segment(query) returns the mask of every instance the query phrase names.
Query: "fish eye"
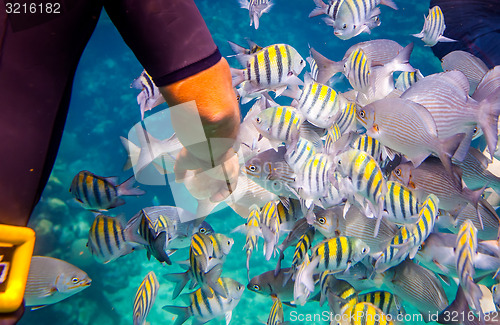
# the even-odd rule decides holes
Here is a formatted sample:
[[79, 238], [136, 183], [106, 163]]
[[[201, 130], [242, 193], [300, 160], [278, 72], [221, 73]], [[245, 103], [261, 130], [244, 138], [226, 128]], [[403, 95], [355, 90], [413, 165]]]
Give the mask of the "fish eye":
[[206, 229], [204, 227], [200, 227], [199, 230], [199, 232], [203, 234], [206, 233]]
[[478, 131], [477, 125], [476, 127], [474, 127], [473, 132], [474, 136]]
[[262, 121], [260, 117], [257, 117], [256, 120], [257, 123], [261, 123], [261, 121]]
[[79, 280], [77, 277], [73, 277], [71, 280], [71, 281], [73, 284], [77, 284], [79, 281]]
[[253, 289], [256, 291], [260, 291], [260, 286], [256, 284], [254, 286], [253, 284]]
[[347, 24], [343, 24], [342, 29], [345, 30], [347, 28]]
[[341, 161], [340, 158], [337, 162], [338, 165], [341, 165]]
[[397, 168], [394, 172], [396, 176], [401, 176], [401, 169], [399, 168]]
[[492, 293], [495, 293], [497, 288], [497, 285], [494, 285], [492, 288]]
[[301, 65], [304, 64], [304, 60], [302, 59], [300, 62]]
[[362, 250], [363, 255], [364, 254], [367, 253], [367, 249], [365, 246]]
[[318, 223], [322, 225], [325, 224], [326, 220], [324, 217], [320, 217], [318, 220]]
[[227, 242], [228, 245], [231, 245], [231, 241], [229, 239]]
[[257, 171], [257, 167], [254, 165], [250, 165], [248, 168], [249, 170], [253, 172]]
[[359, 114], [359, 115], [361, 118], [365, 118], [365, 111], [363, 110], [361, 110]]

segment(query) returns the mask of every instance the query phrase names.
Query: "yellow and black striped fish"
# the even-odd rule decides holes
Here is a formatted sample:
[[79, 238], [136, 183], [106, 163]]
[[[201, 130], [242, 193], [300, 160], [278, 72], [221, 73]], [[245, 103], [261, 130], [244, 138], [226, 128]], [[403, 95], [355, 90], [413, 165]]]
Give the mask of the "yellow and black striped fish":
[[141, 92], [137, 97], [137, 102], [140, 106], [141, 115], [141, 119], [144, 119], [145, 112], [151, 110], [155, 107], [165, 102], [164, 98], [161, 94], [158, 88], [153, 81], [151, 76], [144, 70], [139, 77], [134, 80], [131, 85], [131, 88], [139, 89]]
[[368, 92], [369, 84], [370, 70], [371, 66], [371, 62], [369, 58], [360, 47], [351, 53], [345, 64], [345, 74], [350, 83], [354, 90], [364, 93]]
[[347, 311], [342, 315], [341, 320], [338, 324], [345, 325], [373, 325], [371, 324], [385, 325], [394, 324], [391, 318], [382, 312], [379, 308], [372, 304], [368, 302], [359, 302]]
[[332, 162], [329, 156], [318, 152], [306, 161], [302, 170], [297, 174], [297, 184], [298, 192], [302, 199], [304, 199], [306, 203], [306, 207], [309, 207], [313, 201], [322, 197], [328, 192], [330, 181], [329, 177], [331, 172]]
[[341, 111], [340, 102], [338, 99], [337, 92], [333, 89], [323, 84], [313, 81], [309, 76], [309, 79], [306, 78], [305, 85], [302, 91], [302, 93], [299, 99], [298, 108], [307, 120], [314, 125], [321, 128], [330, 128]]
[[403, 92], [405, 91], [418, 81], [424, 77], [418, 69], [417, 70], [412, 72], [406, 71], [402, 72], [397, 79], [395, 85], [396, 89], [397, 89]]
[[161, 221], [159, 216], [153, 223], [145, 209], [141, 209], [137, 216], [140, 220], [139, 231], [140, 236], [148, 243], [145, 247], [147, 251], [148, 261], [152, 255], [161, 263], [166, 262], [168, 265], [172, 264], [166, 250], [168, 243], [169, 233], [167, 227], [167, 221], [164, 216]]
[[398, 224], [405, 224], [414, 223], [418, 220], [419, 206], [418, 198], [410, 189], [398, 182], [390, 181], [386, 182], [388, 190], [385, 196], [384, 205], [385, 203], [385, 210], [387, 213], [386, 217], [390, 220]]
[[121, 184], [117, 185], [117, 177], [104, 177], [98, 176], [88, 171], [80, 171], [73, 179], [71, 186], [69, 190], [77, 201], [86, 209], [97, 211], [104, 211], [124, 204], [126, 202], [119, 196], [132, 195], [142, 195], [145, 193], [143, 190], [133, 187], [135, 180], [133, 176]]
[[311, 248], [315, 233], [315, 228], [311, 227], [300, 237], [298, 242], [297, 242], [292, 260], [292, 264], [291, 266], [292, 270], [296, 270], [299, 265], [303, 262], [305, 256], [310, 248]]
[[284, 324], [283, 306], [281, 301], [277, 296], [275, 299], [274, 297], [274, 302], [270, 311], [269, 316], [267, 321], [267, 325], [280, 325]]
[[379, 141], [365, 134], [364, 134], [355, 139], [351, 146], [355, 149], [366, 152], [367, 153], [371, 156], [379, 163], [382, 159], [382, 147]]
[[413, 248], [410, 253], [410, 258], [413, 259], [417, 251], [420, 246], [425, 240], [433, 230], [435, 221], [437, 216], [439, 212], [439, 200], [435, 194], [429, 194], [424, 202], [420, 208], [419, 218], [415, 225], [411, 225], [411, 239]]
[[391, 293], [387, 291], [375, 291], [367, 293], [358, 295], [358, 302], [366, 302], [371, 303], [380, 309], [384, 314], [393, 316], [392, 319], [396, 319], [397, 315], [403, 313], [404, 311], [403, 307], [400, 304], [397, 297]]
[[275, 251], [276, 246], [278, 245], [280, 228], [281, 224], [280, 222], [280, 218], [278, 214], [278, 203], [273, 200], [265, 204], [261, 211], [261, 216], [260, 225], [264, 239], [265, 239], [264, 248], [264, 254], [267, 260], [269, 260]]
[[218, 283], [227, 293], [227, 297], [223, 297], [212, 290], [212, 296], [207, 296], [201, 289], [189, 294], [189, 306], [185, 307], [169, 306], [164, 306], [162, 310], [178, 315], [174, 325], [180, 325], [182, 324], [191, 317], [194, 317], [193, 324], [203, 324], [215, 318], [226, 314], [226, 321], [229, 323], [231, 316], [230, 312], [236, 307], [239, 302], [245, 288], [241, 283], [229, 278], [219, 278]]
[[418, 34], [414, 34], [412, 35], [418, 38], [421, 38], [426, 45], [431, 47], [435, 45], [439, 42], [454, 42], [456, 41], [443, 36], [443, 34], [446, 28], [444, 14], [439, 6], [435, 6], [431, 8], [430, 7], [428, 16], [425, 19], [424, 25], [422, 31]]
[[335, 152], [335, 147], [334, 145], [337, 140], [339, 140], [342, 135], [340, 128], [337, 123], [334, 122], [332, 126], [328, 128], [327, 133], [325, 140], [325, 146], [324, 144], [325, 152], [328, 154], [334, 154]]
[[303, 167], [306, 161], [310, 158], [317, 153], [317, 149], [314, 143], [311, 141], [302, 137], [299, 137], [295, 146], [288, 149], [285, 155], [285, 159], [289, 166], [296, 172], [300, 171]]
[[294, 48], [286, 44], [274, 44], [266, 47], [250, 56], [246, 64], [246, 68], [242, 70], [232, 69], [233, 81], [233, 86], [237, 86], [245, 80], [250, 81], [243, 86], [247, 93], [258, 91], [264, 89], [275, 89], [289, 84], [296, 85], [301, 85], [302, 81], [297, 77], [301, 72], [307, 63]]
[[347, 102], [336, 122], [339, 127], [341, 134], [343, 134], [347, 133], [356, 129], [357, 123], [356, 113], [357, 107], [356, 103], [352, 102]]
[[151, 308], [154, 303], [160, 285], [156, 277], [155, 273], [152, 271], [150, 271], [143, 280], [136, 293], [134, 301], [133, 310], [133, 319], [134, 325], [144, 325], [146, 322], [146, 318], [149, 313]]
[[131, 253], [135, 245], [131, 242], [133, 242], [145, 245], [148, 243], [136, 234], [137, 230], [140, 225], [140, 219], [133, 219], [123, 228], [123, 222], [118, 218], [101, 215], [96, 216], [90, 229], [87, 246], [94, 257], [101, 263], [107, 263], [127, 254]]
[[480, 300], [482, 298], [483, 294], [479, 286], [474, 282], [475, 270], [475, 258], [477, 254], [477, 230], [471, 220], [467, 219], [461, 225], [457, 237], [455, 249], [456, 267], [459, 278], [460, 285], [464, 288], [464, 293], [469, 306], [476, 311], [481, 311]]
[[298, 138], [299, 132], [299, 128], [302, 123], [303, 119], [298, 110], [291, 106], [279, 106], [275, 107], [271, 107], [260, 112], [254, 120], [254, 124], [261, 134], [271, 140], [277, 141], [279, 145], [282, 142], [291, 143]]

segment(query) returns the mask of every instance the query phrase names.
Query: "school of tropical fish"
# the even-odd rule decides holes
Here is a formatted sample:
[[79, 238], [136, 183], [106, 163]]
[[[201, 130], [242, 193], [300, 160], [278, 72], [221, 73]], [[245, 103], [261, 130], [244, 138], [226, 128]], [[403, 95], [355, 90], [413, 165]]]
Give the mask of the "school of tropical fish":
[[[295, 306], [317, 302], [331, 313], [330, 324], [392, 324], [404, 323], [405, 305], [420, 311], [424, 322], [435, 321], [445, 324], [500, 324], [500, 251], [499, 218], [495, 210], [499, 205], [500, 175], [491, 162], [500, 158], [499, 134], [500, 94], [500, 68], [488, 69], [482, 61], [467, 52], [454, 51], [442, 59], [443, 72], [425, 76], [409, 63], [414, 44], [400, 44], [390, 39], [376, 39], [349, 46], [342, 58], [329, 58], [312, 47], [306, 59], [290, 44], [258, 45], [248, 39], [248, 48], [228, 41], [241, 67], [231, 67], [235, 95], [242, 104], [253, 103], [242, 120], [238, 137], [240, 170], [236, 187], [217, 203], [200, 199], [196, 215], [180, 207], [158, 205], [143, 208], [130, 218], [107, 216], [109, 210], [125, 203], [122, 196], [140, 196], [145, 192], [134, 186], [134, 176], [119, 185], [116, 178], [99, 176], [83, 170], [74, 177], [69, 191], [83, 208], [97, 213], [88, 235], [88, 248], [97, 261], [105, 264], [139, 249], [166, 266], [176, 262], [185, 269], [184, 273], [167, 273], [159, 277], [150, 271], [139, 285], [133, 304], [133, 324], [144, 324], [164, 280], [176, 283], [171, 297], [177, 304], [163, 306], [164, 311], [177, 316], [174, 324], [201, 324], [222, 316], [227, 324], [242, 295], [256, 293], [270, 297], [268, 324], [288, 324], [282, 305]], [[58, 302], [88, 287], [91, 281], [82, 270], [57, 259], [33, 257], [26, 293], [26, 305], [38, 307]], [[381, 25], [380, 4], [399, 10], [393, 0], [313, 0], [309, 17], [322, 16], [337, 38], [347, 40]], [[138, 129], [149, 141], [121, 138], [129, 157], [125, 168], [142, 169], [151, 164], [162, 174], [173, 173], [176, 157], [183, 146], [174, 133], [169, 139], [157, 139], [139, 125]], [[232, 232], [244, 234], [248, 284], [243, 284], [222, 275], [225, 262], [233, 247], [234, 239], [211, 228], [209, 213], [223, 201], [245, 221]], [[453, 40], [443, 36], [446, 27], [444, 14], [438, 6], [431, 8], [420, 33], [413, 35], [429, 46]], [[146, 70], [131, 85], [142, 91], [137, 98], [143, 120], [163, 99]], [[268, 0], [239, 0], [241, 7], [249, 10], [250, 25], [258, 29], [261, 15], [269, 12], [274, 3]], [[262, 259], [276, 261], [276, 268], [251, 278], [251, 255], [257, 252], [259, 242], [263, 242]], [[330, 80], [342, 74], [352, 89], [341, 93]], [[444, 287], [458, 285], [455, 301], [448, 301]], [[44, 264], [53, 265], [49, 274], [42, 274]], [[453, 315], [467, 315], [462, 319], [448, 319]], [[187, 304], [177, 303], [176, 297], [182, 297]]]

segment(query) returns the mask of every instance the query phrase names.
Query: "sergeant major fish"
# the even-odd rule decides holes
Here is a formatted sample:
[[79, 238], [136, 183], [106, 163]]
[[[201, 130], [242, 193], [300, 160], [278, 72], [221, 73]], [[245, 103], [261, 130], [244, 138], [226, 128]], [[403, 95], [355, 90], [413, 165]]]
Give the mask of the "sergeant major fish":
[[135, 182], [135, 178], [133, 176], [118, 186], [117, 177], [104, 177], [98, 176], [88, 171], [81, 171], [74, 177], [69, 191], [70, 191], [76, 200], [86, 209], [97, 211], [106, 211], [109, 209], [125, 204], [125, 201], [119, 196], [130, 195], [128, 196], [142, 195], [145, 193], [143, 190], [132, 187]]
[[140, 89], [141, 91], [137, 97], [137, 103], [140, 105], [141, 119], [143, 121], [145, 112], [151, 110], [155, 107], [165, 102], [165, 100], [161, 94], [158, 88], [153, 81], [150, 75], [144, 70], [139, 77], [134, 80], [131, 85], [131, 88]]
[[112, 217], [99, 214], [95, 218], [93, 223], [89, 231], [88, 241], [87, 246], [94, 257], [100, 262], [105, 264], [127, 254], [131, 253], [138, 244], [146, 245], [148, 243], [136, 233], [140, 225], [140, 220], [136, 219], [131, 219], [124, 228], [121, 217]]
[[142, 325], [146, 324], [146, 318], [149, 313], [154, 302], [160, 286], [155, 274], [152, 270], [145, 277], [139, 287], [136, 293], [134, 301], [133, 312], [133, 317], [134, 325]]
[[423, 28], [421, 32], [417, 34], [413, 34], [414, 37], [421, 38], [426, 44], [426, 45], [431, 47], [435, 45], [439, 42], [455, 42], [457, 41], [443, 36], [446, 27], [443, 12], [439, 6], [435, 6], [429, 9], [429, 13], [425, 20]]
[[263, 13], [268, 13], [272, 6], [273, 6], [273, 2], [270, 0], [239, 0], [241, 8], [248, 9], [250, 18], [250, 26], [254, 25], [255, 29], [258, 29], [259, 25], [259, 19]]

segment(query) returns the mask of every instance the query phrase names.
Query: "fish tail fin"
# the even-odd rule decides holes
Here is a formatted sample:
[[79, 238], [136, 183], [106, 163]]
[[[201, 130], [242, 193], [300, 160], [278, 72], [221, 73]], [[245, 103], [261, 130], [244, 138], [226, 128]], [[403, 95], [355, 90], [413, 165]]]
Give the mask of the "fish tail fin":
[[424, 36], [423, 31], [417, 34], [411, 34], [411, 36], [413, 36], [417, 38], [423, 38]]
[[488, 147], [488, 148], [492, 158], [494, 153], [495, 152], [498, 140], [498, 120], [500, 112], [500, 91], [497, 90], [479, 103], [478, 116], [478, 122], [484, 134]]
[[188, 282], [190, 278], [189, 271], [185, 271], [187, 272], [179, 273], [172, 273], [163, 275], [163, 277], [169, 281], [174, 282], [175, 282], [176, 285], [172, 293], [172, 299], [176, 299], [179, 295]]
[[[443, 311], [439, 314], [437, 322], [443, 324], [449, 323], [449, 319], [447, 315], [459, 314], [469, 314], [469, 308], [463, 288], [459, 285], [456, 295], [455, 300]], [[464, 325], [477, 325], [482, 324], [478, 318], [474, 316], [472, 320], [468, 320], [466, 316], [464, 319]]]
[[274, 271], [274, 276], [276, 277], [279, 273], [281, 270], [281, 262], [284, 258], [284, 254], [283, 250], [280, 250], [280, 253], [275, 270]]
[[123, 195], [130, 196], [137, 196], [144, 195], [146, 192], [143, 190], [132, 186], [134, 185], [136, 181], [134, 176], [131, 176], [131, 177], [118, 186], [117, 190], [119, 196]]
[[250, 265], [249, 266], [251, 255], [251, 251], [249, 250], [247, 250], [246, 266], [247, 270], [247, 274], [248, 282], [250, 282], [250, 277], [249, 273]]
[[182, 307], [166, 305], [162, 307], [162, 309], [170, 313], [174, 314], [178, 316], [174, 324], [175, 325], [181, 325], [185, 323], [189, 318], [191, 314], [188, 307]]
[[392, 71], [399, 71], [414, 72], [415, 68], [412, 67], [409, 62], [410, 57], [414, 47], [414, 43], [412, 42], [409, 44], [401, 50], [395, 58], [388, 64], [385, 65], [390, 67]]
[[[301, 278], [304, 285], [310, 292], [314, 292], [315, 285], [313, 276], [314, 270], [318, 264], [319, 262], [319, 257], [315, 257], [303, 270], [303, 276], [299, 278]], [[308, 258], [307, 256], [303, 263], [307, 263], [308, 262]]]
[[241, 8], [248, 9], [249, 9], [249, 1], [247, 0], [240, 0], [238, 1], [239, 3]]
[[123, 171], [125, 171], [133, 167], [137, 162], [141, 149], [135, 144], [127, 138], [120, 136], [121, 141], [123, 145], [126, 150], [128, 155], [126, 163], [124, 164]]
[[129, 242], [133, 242], [144, 245], [149, 245], [149, 244], [143, 237], [139, 235], [138, 230], [141, 224], [141, 222], [142, 218], [136, 217], [132, 217], [127, 223], [127, 224], [124, 230], [124, 236], [126, 241]]
[[458, 41], [444, 36], [442, 35], [440, 36], [439, 36], [437, 40], [439, 41], [437, 42], [456, 42]]
[[325, 57], [318, 52], [312, 47], [310, 50], [312, 58], [315, 60], [318, 67], [318, 74], [317, 81], [320, 83], [325, 84], [331, 77], [337, 73], [344, 71], [344, 65], [342, 61], [338, 62], [333, 61]]
[[482, 218], [480, 212], [479, 206], [479, 202], [486, 187], [473, 191], [469, 189], [465, 187], [464, 186], [463, 191], [468, 197], [471, 203], [473, 204], [476, 209], [478, 220], [482, 229], [484, 229]]
[[326, 14], [327, 10], [327, 5], [321, 0], [314, 0], [314, 2], [316, 6], [316, 8], [312, 10], [308, 17], [310, 18]]
[[270, 260], [274, 251], [275, 247], [277, 243], [275, 234], [272, 232], [270, 228], [264, 225], [263, 224], [261, 228], [263, 236], [265, 240], [264, 255], [265, 253], [266, 260]]
[[465, 292], [466, 300], [468, 301], [468, 305], [474, 310], [478, 312], [482, 312], [480, 301], [481, 297], [482, 299], [483, 294], [479, 285], [475, 283], [472, 277], [468, 276], [466, 280], [466, 282], [465, 286], [467, 289]]
[[230, 68], [231, 73], [232, 77], [232, 86], [235, 87], [242, 83], [245, 80], [244, 69], [240, 69]]
[[389, 0], [381, 0], [380, 4], [387, 6], [395, 10], [398, 10], [398, 6], [393, 2], [395, 1]]
[[459, 133], [444, 139], [439, 139], [441, 143], [441, 149], [439, 155], [439, 157], [444, 166], [447, 171], [452, 172], [452, 165], [451, 158], [457, 150], [466, 135], [465, 133]]
[[248, 50], [248, 49], [233, 42], [229, 41], [228, 42], [228, 43], [231, 48], [236, 55], [243, 54], [247, 54]]
[[162, 231], [155, 239], [153, 244], [155, 251], [160, 255], [157, 257], [155, 256], [159, 262], [165, 262], [169, 265], [173, 265], [168, 255], [165, 250], [167, 241], [167, 236], [166, 231]]

